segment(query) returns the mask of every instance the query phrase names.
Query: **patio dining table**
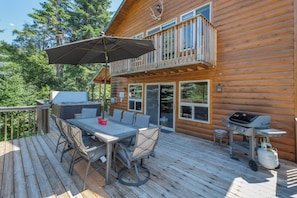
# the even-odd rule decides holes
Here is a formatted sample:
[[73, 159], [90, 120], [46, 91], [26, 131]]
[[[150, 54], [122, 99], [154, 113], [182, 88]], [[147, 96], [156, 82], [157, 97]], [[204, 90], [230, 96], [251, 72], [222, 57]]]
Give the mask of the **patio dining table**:
[[135, 136], [137, 131], [138, 131], [138, 128], [134, 127], [131, 125], [126, 125], [115, 121], [109, 120], [108, 120], [106, 125], [98, 124], [98, 119], [99, 118], [96, 117], [92, 118], [87, 118], [71, 119], [67, 119], [66, 121], [93, 135], [99, 139], [106, 143], [106, 147], [107, 152], [106, 157], [106, 171], [105, 182], [106, 184], [110, 184], [110, 180], [111, 164], [112, 156], [113, 144], [123, 139]]

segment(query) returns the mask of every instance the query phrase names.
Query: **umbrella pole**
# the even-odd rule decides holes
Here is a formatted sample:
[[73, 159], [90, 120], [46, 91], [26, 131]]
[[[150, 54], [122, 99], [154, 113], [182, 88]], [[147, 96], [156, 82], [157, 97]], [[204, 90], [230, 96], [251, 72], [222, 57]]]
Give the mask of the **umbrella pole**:
[[106, 62], [105, 65], [104, 80], [104, 89], [103, 104], [103, 116], [102, 116], [104, 120], [105, 109], [106, 103], [106, 85], [107, 81], [106, 80], [107, 76], [107, 72], [108, 58], [107, 53], [105, 53]]

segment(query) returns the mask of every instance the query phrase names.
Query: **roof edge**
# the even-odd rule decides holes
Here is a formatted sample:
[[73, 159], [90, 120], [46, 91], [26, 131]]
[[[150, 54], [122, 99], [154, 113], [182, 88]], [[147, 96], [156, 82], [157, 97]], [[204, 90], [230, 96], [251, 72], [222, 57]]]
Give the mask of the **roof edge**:
[[104, 32], [108, 32], [107, 31], [112, 23], [113, 23], [114, 20], [117, 16], [119, 12], [122, 8], [123, 6], [126, 2], [126, 0], [123, 0], [121, 4], [118, 8], [110, 21], [107, 26], [104, 30]]

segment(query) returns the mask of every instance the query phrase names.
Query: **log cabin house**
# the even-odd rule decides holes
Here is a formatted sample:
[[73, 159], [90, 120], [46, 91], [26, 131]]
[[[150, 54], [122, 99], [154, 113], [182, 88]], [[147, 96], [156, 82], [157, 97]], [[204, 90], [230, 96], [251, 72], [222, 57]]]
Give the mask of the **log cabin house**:
[[[213, 129], [226, 127], [222, 120], [236, 111], [244, 111], [259, 114], [267, 114], [271, 116], [270, 127], [286, 131], [288, 136], [279, 138], [271, 138], [272, 145], [278, 149], [280, 158], [297, 162], [297, 139], [296, 130], [297, 102], [295, 93], [297, 84], [297, 2], [293, 0], [268, 0], [262, 1], [252, 0], [248, 1], [224, 0], [219, 1], [215, 0], [124, 0], [106, 30], [104, 34], [117, 36], [150, 39], [154, 41], [156, 50], [137, 58], [111, 63], [110, 69], [111, 81], [111, 112], [115, 108], [139, 112], [151, 115], [151, 123], [161, 126], [165, 130], [183, 133], [209, 140], [213, 140]], [[195, 95], [189, 95], [187, 90], [195, 88]]]

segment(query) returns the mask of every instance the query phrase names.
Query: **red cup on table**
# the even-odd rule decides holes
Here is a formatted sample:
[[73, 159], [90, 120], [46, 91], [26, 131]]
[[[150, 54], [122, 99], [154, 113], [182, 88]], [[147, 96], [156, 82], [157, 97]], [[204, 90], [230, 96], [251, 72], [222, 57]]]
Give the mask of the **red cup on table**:
[[98, 118], [98, 124], [102, 124], [101, 123], [103, 119], [101, 118], [102, 117]]
[[101, 122], [102, 125], [106, 125], [107, 124], [107, 120], [106, 119], [102, 119]]

